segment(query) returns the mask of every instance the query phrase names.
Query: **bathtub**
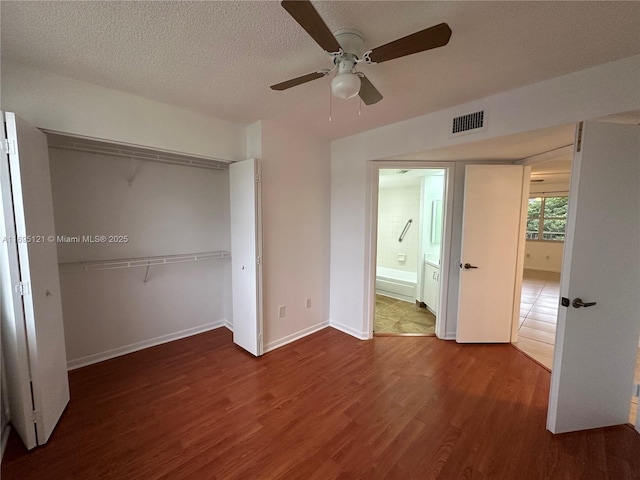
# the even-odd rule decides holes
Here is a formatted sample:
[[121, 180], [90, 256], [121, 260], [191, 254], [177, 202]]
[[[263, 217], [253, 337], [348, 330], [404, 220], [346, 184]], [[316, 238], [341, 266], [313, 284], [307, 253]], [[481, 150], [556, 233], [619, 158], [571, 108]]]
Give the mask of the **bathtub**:
[[416, 293], [417, 273], [378, 266], [376, 270], [376, 293], [401, 300], [413, 303], [416, 301]]

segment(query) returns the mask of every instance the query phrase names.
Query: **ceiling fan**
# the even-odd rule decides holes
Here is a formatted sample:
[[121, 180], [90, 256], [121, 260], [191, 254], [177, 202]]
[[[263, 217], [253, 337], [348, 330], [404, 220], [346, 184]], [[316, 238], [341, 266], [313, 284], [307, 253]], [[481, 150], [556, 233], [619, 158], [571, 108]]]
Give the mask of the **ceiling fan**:
[[380, 63], [416, 53], [444, 46], [449, 42], [452, 32], [447, 23], [442, 23], [370, 50], [364, 51], [364, 37], [361, 32], [351, 29], [344, 29], [332, 33], [309, 0], [282, 0], [281, 5], [293, 18], [332, 58], [333, 68], [320, 70], [273, 85], [271, 89], [281, 91], [317, 79], [322, 78], [336, 71], [331, 83], [332, 94], [338, 98], [347, 99], [359, 95], [362, 101], [367, 105], [375, 104], [383, 98], [381, 94], [363, 73], [356, 70], [357, 64], [362, 63], [370, 65]]

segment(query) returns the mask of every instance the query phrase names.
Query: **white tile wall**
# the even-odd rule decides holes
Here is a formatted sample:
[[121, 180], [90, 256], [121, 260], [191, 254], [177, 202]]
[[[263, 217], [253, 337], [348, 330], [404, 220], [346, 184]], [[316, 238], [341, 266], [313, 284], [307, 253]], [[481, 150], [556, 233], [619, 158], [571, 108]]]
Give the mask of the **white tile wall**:
[[[378, 231], [377, 264], [384, 267], [416, 272], [418, 259], [418, 241], [420, 225], [420, 187], [417, 185], [392, 188], [381, 188], [379, 192], [378, 209]], [[397, 241], [409, 218], [414, 220], [402, 242]], [[398, 254], [402, 254], [406, 257], [404, 263], [398, 259]]]

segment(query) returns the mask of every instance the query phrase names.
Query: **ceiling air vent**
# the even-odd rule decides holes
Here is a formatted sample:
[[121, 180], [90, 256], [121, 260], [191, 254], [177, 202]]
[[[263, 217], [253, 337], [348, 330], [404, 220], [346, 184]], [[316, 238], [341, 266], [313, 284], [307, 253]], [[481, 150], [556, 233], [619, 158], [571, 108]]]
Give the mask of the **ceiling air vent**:
[[486, 129], [485, 116], [485, 110], [480, 111], [460, 116], [453, 118], [451, 136], [455, 136]]

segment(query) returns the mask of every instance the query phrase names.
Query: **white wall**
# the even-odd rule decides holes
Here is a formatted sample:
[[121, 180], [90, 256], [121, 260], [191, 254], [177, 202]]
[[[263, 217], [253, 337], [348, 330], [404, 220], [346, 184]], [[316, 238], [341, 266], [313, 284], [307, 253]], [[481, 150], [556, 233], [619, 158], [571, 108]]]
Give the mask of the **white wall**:
[[[365, 339], [370, 295], [367, 285], [370, 253], [370, 164], [371, 160], [418, 152], [456, 144], [470, 142], [570, 123], [615, 113], [640, 109], [640, 91], [637, 87], [637, 80], [640, 75], [640, 56], [634, 56], [520, 88], [465, 104], [334, 141], [331, 150], [331, 323], [349, 333]], [[453, 138], [448, 134], [452, 117], [482, 108], [488, 110], [488, 127], [484, 132]], [[463, 183], [463, 168], [456, 168], [453, 240], [453, 252], [459, 252], [459, 241], [462, 221], [460, 196]], [[453, 260], [450, 273], [447, 333], [455, 332], [455, 322], [457, 315], [457, 288], [459, 271]]]
[[[329, 242], [330, 148], [328, 142], [291, 129], [272, 121], [262, 121], [262, 181], [264, 340], [265, 350], [270, 350], [328, 325], [329, 277]], [[278, 318], [278, 308], [281, 304], [286, 306], [286, 318]], [[306, 298], [311, 298], [311, 308], [306, 308]]]
[[14, 112], [34, 126], [55, 131], [172, 151], [231, 160], [241, 160], [246, 158], [246, 134], [244, 126], [210, 117], [173, 106], [73, 79], [2, 59], [1, 74], [2, 91], [1, 106], [3, 110]]
[[536, 241], [525, 241], [525, 251], [524, 268], [528, 269], [561, 273], [564, 242]]
[[[139, 161], [132, 185], [127, 184], [131, 161], [117, 157], [50, 148], [50, 158], [56, 234], [60, 236], [128, 235], [128, 243], [57, 243], [60, 263], [223, 250], [230, 250], [229, 190], [228, 172]], [[223, 325], [230, 317], [230, 272], [227, 258], [201, 262], [150, 267], [148, 284], [143, 283], [146, 268], [60, 273], [68, 361], [71, 366], [77, 366], [165, 340]]]
[[[419, 232], [422, 227], [420, 219], [420, 185], [408, 185], [403, 187], [379, 188], [378, 210], [377, 255], [377, 266], [412, 272], [417, 272], [418, 264], [418, 244]], [[413, 220], [402, 242], [397, 241], [409, 219]], [[404, 255], [404, 261], [400, 260], [399, 255]]]
[[136, 172], [132, 184], [128, 184], [130, 160], [112, 156], [49, 148], [56, 231], [58, 235], [129, 235], [128, 243], [99, 244], [95, 243], [58, 243], [58, 257], [60, 263], [79, 261], [199, 252], [230, 248], [229, 178], [227, 170], [214, 170], [140, 161], [135, 163]]

